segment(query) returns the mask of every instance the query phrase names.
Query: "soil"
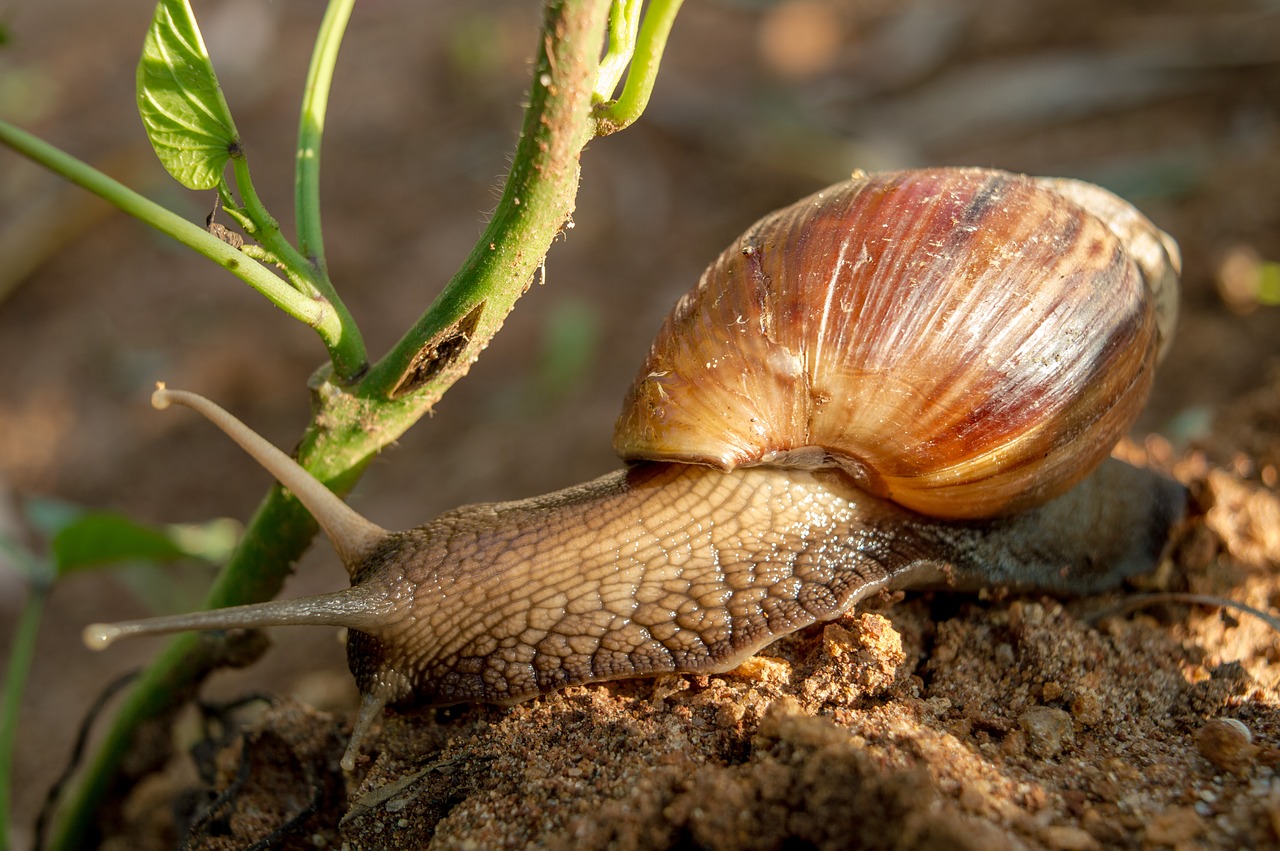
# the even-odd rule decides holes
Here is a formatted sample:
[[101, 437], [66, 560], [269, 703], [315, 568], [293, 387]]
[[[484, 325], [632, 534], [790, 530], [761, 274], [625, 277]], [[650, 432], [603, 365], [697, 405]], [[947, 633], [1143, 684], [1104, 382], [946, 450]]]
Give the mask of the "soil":
[[[357, 696], [331, 630], [279, 630], [259, 664], [210, 679], [202, 712], [191, 708], [134, 759], [137, 780], [104, 810], [102, 847], [281, 848], [700, 847], [1221, 848], [1280, 847], [1280, 640], [1258, 617], [1226, 607], [1136, 596], [1176, 590], [1217, 596], [1272, 611], [1280, 606], [1280, 312], [1257, 293], [1280, 250], [1280, 20], [1273, 4], [1240, 0], [1011, 0], [685, 4], [649, 111], [638, 125], [589, 148], [574, 229], [550, 253], [546, 283], [532, 289], [467, 379], [372, 469], [351, 501], [385, 527], [407, 527], [457, 504], [531, 496], [613, 469], [609, 437], [621, 394], [664, 312], [718, 251], [758, 216], [858, 169], [965, 163], [1098, 180], [1132, 199], [1183, 246], [1185, 295], [1175, 343], [1126, 456], [1166, 469], [1190, 487], [1194, 508], [1157, 571], [1116, 593], [1078, 601], [1012, 594], [918, 594], [882, 601], [783, 639], [726, 676], [663, 678], [571, 689], [520, 705], [388, 714], [351, 776], [337, 768]], [[287, 447], [307, 420], [306, 378], [323, 356], [317, 341], [238, 282], [3, 151], [0, 158], [0, 482], [20, 501], [46, 495], [166, 523], [249, 516], [268, 479], [195, 417], [151, 412], [145, 398], [157, 378], [213, 397]], [[358, 5], [340, 60], [325, 142], [324, 208], [329, 265], [374, 354], [391, 344], [467, 253], [491, 207], [515, 137], [538, 17], [530, 2], [427, 3], [379, 0]], [[9, 40], [0, 51], [0, 113], [201, 222], [213, 199], [178, 189], [155, 164], [133, 110], [133, 67], [151, 3], [19, 0], [2, 19]], [[205, 576], [132, 570], [72, 577], [54, 591], [24, 704], [14, 807], [16, 848], [30, 845], [35, 815], [89, 707], [108, 684], [160, 646], [146, 641], [90, 656], [78, 639], [85, 622], [197, 606]], [[294, 116], [319, 11], [314, 4], [232, 1], [195, 4], [268, 208], [288, 219]], [[326, 546], [315, 548], [285, 591], [289, 597], [338, 587], [347, 580]], [[0, 633], [6, 643], [24, 594], [13, 572], [0, 572]]]

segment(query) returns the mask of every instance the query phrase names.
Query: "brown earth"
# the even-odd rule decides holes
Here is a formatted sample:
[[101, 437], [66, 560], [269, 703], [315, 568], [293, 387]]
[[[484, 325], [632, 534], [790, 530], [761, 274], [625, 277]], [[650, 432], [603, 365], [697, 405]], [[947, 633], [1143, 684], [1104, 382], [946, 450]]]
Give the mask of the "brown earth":
[[[167, 735], [177, 754], [112, 807], [107, 848], [170, 848], [193, 820], [204, 848], [244, 848], [292, 823], [281, 847], [579, 847], [838, 847], [1227, 848], [1280, 846], [1280, 690], [1277, 633], [1238, 611], [1170, 602], [1095, 619], [1142, 590], [1212, 593], [1271, 610], [1279, 607], [1280, 314], [1248, 295], [1258, 258], [1280, 258], [1280, 14], [1264, 2], [1045, 0], [686, 3], [651, 108], [641, 124], [588, 149], [575, 229], [550, 254], [547, 285], [532, 289], [492, 347], [435, 413], [373, 467], [352, 502], [386, 527], [409, 526], [453, 505], [543, 493], [613, 468], [608, 435], [623, 389], [667, 307], [717, 251], [759, 215], [860, 168], [963, 163], [1096, 179], [1133, 199], [1184, 247], [1185, 312], [1150, 406], [1128, 451], [1170, 466], [1192, 489], [1196, 509], [1165, 566], [1123, 594], [1072, 602], [1034, 596], [919, 594], [783, 639], [734, 673], [577, 688], [517, 707], [390, 715], [352, 778], [336, 769], [355, 696], [339, 645], [327, 629], [276, 631], [274, 649], [253, 669], [217, 675], [205, 690], [212, 704], [267, 689], [276, 697], [201, 719], [193, 710]], [[169, 522], [249, 516], [267, 478], [195, 417], [152, 413], [145, 398], [156, 378], [211, 395], [281, 445], [293, 441], [306, 418], [305, 378], [323, 357], [317, 342], [239, 283], [2, 151], [0, 155], [0, 485]], [[377, 354], [420, 312], [478, 235], [513, 143], [537, 18], [530, 2], [424, 3], [371, 0], [358, 7], [341, 57], [325, 143], [326, 234], [332, 273]], [[133, 110], [133, 66], [151, 4], [18, 1], [2, 19], [10, 41], [0, 52], [0, 113], [201, 221], [213, 199], [181, 191], [155, 165]], [[64, 764], [81, 717], [105, 685], [159, 646], [144, 642], [92, 657], [78, 642], [84, 622], [196, 605], [204, 577], [131, 571], [74, 577], [57, 589], [43, 626], [17, 754], [16, 843], [24, 848], [44, 791]], [[308, 3], [196, 3], [267, 206], [287, 220], [294, 114], [318, 10]], [[346, 576], [321, 546], [285, 590], [289, 596], [341, 586]], [[6, 643], [23, 595], [16, 578], [0, 572], [0, 626]]]

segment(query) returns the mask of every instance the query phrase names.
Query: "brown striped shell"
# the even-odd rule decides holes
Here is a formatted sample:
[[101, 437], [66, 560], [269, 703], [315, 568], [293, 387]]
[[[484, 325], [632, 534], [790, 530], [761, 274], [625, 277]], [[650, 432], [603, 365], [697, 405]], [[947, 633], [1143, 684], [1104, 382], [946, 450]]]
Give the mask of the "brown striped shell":
[[713, 263], [667, 319], [629, 393], [615, 431], [615, 448], [625, 459], [680, 461], [727, 469], [755, 464], [840, 465], [865, 489], [925, 514], [950, 518], [998, 516], [1039, 504], [1069, 489], [1105, 458], [1145, 404], [1157, 358], [1176, 314], [1177, 245], [1126, 202], [1092, 185], [977, 169], [928, 169], [856, 177], [763, 218]]

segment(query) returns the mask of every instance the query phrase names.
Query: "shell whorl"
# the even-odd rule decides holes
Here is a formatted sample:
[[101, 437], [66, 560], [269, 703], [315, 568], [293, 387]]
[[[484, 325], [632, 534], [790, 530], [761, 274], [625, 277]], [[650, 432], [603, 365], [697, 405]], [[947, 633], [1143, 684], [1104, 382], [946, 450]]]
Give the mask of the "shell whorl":
[[[951, 518], [997, 516], [1040, 504], [1068, 489], [1103, 460], [1145, 404], [1170, 309], [1156, 310], [1157, 301], [1176, 304], [1176, 247], [1128, 204], [1102, 190], [1062, 191], [1055, 182], [984, 169], [933, 169], [856, 177], [763, 218], [717, 259], [668, 317], [629, 393], [615, 432], [615, 449], [627, 460], [674, 460], [728, 469], [757, 464], [840, 465], [865, 489], [922, 513]], [[1151, 251], [1135, 258], [1135, 233]]]

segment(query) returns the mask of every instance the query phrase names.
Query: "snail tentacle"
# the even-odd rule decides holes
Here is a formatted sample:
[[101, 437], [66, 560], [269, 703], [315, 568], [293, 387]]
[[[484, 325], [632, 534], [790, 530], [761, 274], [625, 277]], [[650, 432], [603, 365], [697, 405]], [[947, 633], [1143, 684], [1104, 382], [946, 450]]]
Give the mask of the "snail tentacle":
[[158, 383], [152, 397], [152, 406], [162, 411], [174, 403], [196, 410], [230, 437], [298, 498], [325, 531], [350, 575], [388, 535], [388, 531], [366, 519], [339, 498], [289, 456], [270, 443], [224, 409], [206, 398], [187, 391], [167, 389], [163, 383]]
[[384, 588], [375, 582], [351, 586], [343, 590], [318, 595], [167, 616], [162, 616], [112, 623], [96, 623], [86, 626], [83, 632], [84, 643], [91, 649], [103, 650], [122, 637], [155, 635], [189, 631], [205, 631], [303, 625], [339, 626], [354, 629], [372, 629], [392, 608]]

